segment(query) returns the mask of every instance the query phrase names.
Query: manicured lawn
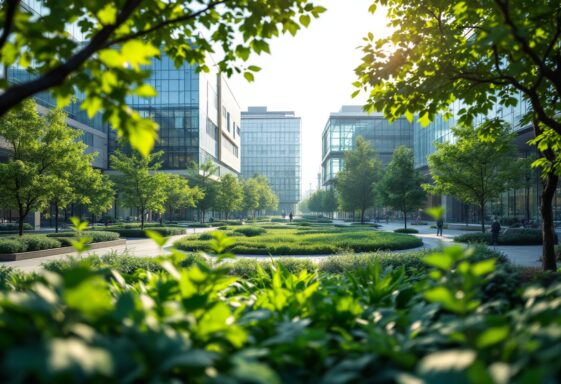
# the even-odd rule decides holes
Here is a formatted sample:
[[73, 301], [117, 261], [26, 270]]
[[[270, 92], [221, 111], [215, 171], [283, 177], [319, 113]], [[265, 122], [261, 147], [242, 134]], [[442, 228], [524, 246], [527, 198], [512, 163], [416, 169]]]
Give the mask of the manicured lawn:
[[[338, 228], [331, 226], [316, 227], [295, 225], [287, 226], [265, 226], [266, 232], [258, 235], [248, 236], [234, 230], [229, 229], [224, 232], [236, 242], [231, 251], [236, 254], [275, 255], [309, 255], [332, 254], [348, 251], [359, 252], [367, 252], [381, 250], [398, 250], [414, 248], [422, 245], [422, 240], [413, 236], [395, 233], [379, 232], [370, 229], [354, 228]], [[176, 241], [175, 246], [179, 249], [187, 251], [207, 251], [209, 246], [209, 236], [207, 234], [189, 236]]]

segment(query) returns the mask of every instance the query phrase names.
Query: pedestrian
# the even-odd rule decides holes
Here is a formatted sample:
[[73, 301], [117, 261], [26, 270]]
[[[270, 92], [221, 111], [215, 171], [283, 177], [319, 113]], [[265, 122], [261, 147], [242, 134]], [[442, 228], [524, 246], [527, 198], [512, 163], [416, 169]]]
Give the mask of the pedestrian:
[[292, 222], [293, 220], [293, 214], [291, 211], [289, 214], [289, 221]]
[[443, 226], [444, 224], [443, 219], [442, 217], [438, 219], [436, 223], [437, 231], [437, 236], [442, 236], [443, 232]]
[[491, 225], [492, 241], [492, 245], [498, 245], [498, 240], [501, 228], [500, 224], [495, 216], [493, 223]]

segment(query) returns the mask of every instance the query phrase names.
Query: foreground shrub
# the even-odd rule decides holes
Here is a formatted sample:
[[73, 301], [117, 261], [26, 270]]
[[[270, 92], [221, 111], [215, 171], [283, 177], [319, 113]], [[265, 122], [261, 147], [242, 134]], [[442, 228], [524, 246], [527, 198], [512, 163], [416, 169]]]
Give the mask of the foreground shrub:
[[260, 227], [241, 227], [243, 228], [238, 228], [233, 231], [233, 232], [237, 234], [241, 234], [247, 237], [252, 237], [261, 235], [267, 232], [268, 231], [264, 228]]
[[[73, 259], [46, 265], [50, 272], [20, 286], [14, 295], [13, 284], [0, 284], [0, 361], [4, 368], [0, 373], [1, 382], [123, 382], [301, 383], [308, 382], [335, 383], [377, 382], [390, 383], [554, 383], [561, 374], [557, 351], [561, 342], [561, 308], [558, 304], [561, 284], [554, 282], [547, 286], [519, 285], [519, 289], [512, 289], [512, 280], [500, 280], [494, 273], [516, 275], [484, 248], [466, 252], [459, 246], [434, 253], [419, 253], [415, 263], [403, 268], [385, 262], [383, 255], [367, 262], [353, 254], [340, 259], [340, 273], [319, 272], [311, 261], [288, 260], [272, 263], [245, 260], [211, 265], [199, 256], [161, 260], [114, 255], [103, 258]], [[0, 270], [0, 278], [11, 279], [11, 270]], [[352, 264], [352, 257], [363, 261]]]
[[4, 237], [0, 238], [0, 253], [4, 254], [11, 253], [15, 253], [55, 248], [61, 247], [61, 243], [59, 240], [42, 235], [24, 235], [22, 237], [16, 236]]
[[399, 228], [397, 229], [396, 229], [392, 232], [401, 233], [412, 234], [416, 234], [420, 232], [416, 229], [412, 228]]

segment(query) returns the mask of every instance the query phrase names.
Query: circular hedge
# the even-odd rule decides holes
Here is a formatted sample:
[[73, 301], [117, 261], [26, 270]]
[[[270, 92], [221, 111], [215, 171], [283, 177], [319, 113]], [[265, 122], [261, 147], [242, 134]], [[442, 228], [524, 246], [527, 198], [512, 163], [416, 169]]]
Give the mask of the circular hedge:
[[392, 232], [399, 233], [411, 234], [415, 234], [419, 233], [419, 231], [413, 228], [399, 228], [397, 229], [396, 229]]

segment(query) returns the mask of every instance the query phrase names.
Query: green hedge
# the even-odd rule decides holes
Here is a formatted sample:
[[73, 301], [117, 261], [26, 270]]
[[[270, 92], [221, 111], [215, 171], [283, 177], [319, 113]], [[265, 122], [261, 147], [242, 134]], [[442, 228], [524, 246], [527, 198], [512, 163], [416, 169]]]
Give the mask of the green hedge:
[[397, 229], [396, 229], [392, 232], [400, 233], [411, 234], [415, 234], [419, 233], [419, 231], [413, 228], [399, 228]]
[[190, 228], [207, 228], [211, 227], [211, 225], [207, 223], [192, 223], [187, 226]]
[[[498, 245], [542, 245], [542, 234], [540, 230], [530, 229], [525, 229], [523, 230], [518, 230], [512, 233], [500, 234], [498, 238]], [[471, 233], [455, 236], [454, 241], [464, 243], [474, 243], [491, 244], [492, 240], [492, 234], [489, 232], [484, 233], [478, 232], [480, 233]]]
[[[137, 229], [130, 229], [108, 228], [107, 231], [118, 233], [121, 237], [142, 238], [146, 238], [148, 237], [145, 232], [145, 230]], [[149, 228], [145, 228], [159, 233], [163, 236], [171, 236], [185, 234], [186, 232], [185, 228], [175, 227], [153, 227]]]
[[236, 228], [233, 232], [237, 234], [241, 234], [247, 237], [252, 237], [261, 235], [267, 232], [267, 230], [261, 227], [243, 227], [241, 228]]
[[[86, 231], [82, 232], [82, 236], [91, 238], [93, 243], [97, 242], [112, 241], [120, 239], [120, 234], [114, 231], [104, 231], [96, 230], [94, 231]], [[66, 245], [68, 245], [71, 243], [67, 240], [71, 238], [76, 238], [76, 232], [62, 232], [58, 233], [52, 233], [45, 236], [55, 238], [62, 242]]]
[[4, 237], [0, 238], [0, 254], [17, 253], [21, 252], [34, 251], [61, 247], [61, 243], [59, 240], [42, 235], [23, 235], [22, 237], [16, 236]]
[[[0, 224], [0, 232], [5, 231], [18, 231], [19, 229], [19, 225], [17, 224]], [[31, 225], [32, 224], [27, 223], [24, 223], [23, 225], [23, 229], [26, 230], [31, 230], [35, 228]]]

